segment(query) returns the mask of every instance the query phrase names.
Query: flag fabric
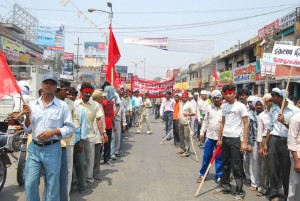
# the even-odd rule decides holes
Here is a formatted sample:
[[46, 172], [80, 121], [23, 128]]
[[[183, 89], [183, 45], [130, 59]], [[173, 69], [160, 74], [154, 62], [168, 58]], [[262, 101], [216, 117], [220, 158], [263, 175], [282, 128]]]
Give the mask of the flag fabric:
[[213, 163], [216, 157], [220, 155], [222, 151], [221, 146], [217, 146], [216, 150], [214, 152], [212, 157], [210, 161], [210, 163]]
[[218, 82], [219, 78], [218, 74], [215, 67], [213, 70], [213, 76], [216, 82], [217, 80]]
[[106, 75], [106, 80], [110, 82], [113, 87], [118, 88], [119, 84], [116, 81], [118, 77], [115, 69], [115, 65], [121, 57], [118, 46], [115, 39], [114, 35], [112, 31], [112, 26], [110, 23], [109, 45], [108, 50], [108, 65]]
[[2, 52], [0, 51], [0, 91], [0, 98], [1, 100], [4, 96], [9, 95], [15, 93], [20, 93], [21, 91], [14, 76], [11, 71], [10, 67], [9, 67], [7, 62]]

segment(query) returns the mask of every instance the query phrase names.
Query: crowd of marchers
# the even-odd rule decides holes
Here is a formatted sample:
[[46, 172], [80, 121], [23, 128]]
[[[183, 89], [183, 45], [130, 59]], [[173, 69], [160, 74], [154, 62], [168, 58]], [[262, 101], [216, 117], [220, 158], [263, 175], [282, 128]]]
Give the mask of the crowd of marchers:
[[[41, 200], [52, 201], [69, 201], [71, 189], [76, 190], [82, 193], [86, 193], [87, 189], [96, 185], [95, 180], [101, 180], [100, 163], [109, 167], [114, 166], [113, 160], [118, 160], [121, 154], [123, 136], [127, 133], [129, 128], [135, 126], [137, 127], [137, 133], [141, 133], [144, 123], [147, 123], [147, 134], [152, 134], [149, 119], [149, 112], [152, 105], [146, 94], [141, 97], [138, 91], [132, 93], [121, 86], [117, 89], [111, 86], [109, 82], [104, 82], [103, 85], [96, 88], [89, 83], [83, 82], [80, 87], [79, 91], [75, 88], [71, 86], [71, 83], [65, 80], [58, 80], [56, 76], [51, 73], [47, 73], [43, 77], [39, 94], [40, 98], [24, 104], [20, 103], [18, 106], [21, 111], [17, 116], [24, 115], [25, 119], [24, 124], [25, 132], [30, 135], [28, 143], [26, 164], [25, 167], [25, 192], [26, 200], [35, 201]], [[40, 197], [39, 187], [41, 175], [44, 179], [44, 189]]]
[[42, 200], [70, 200], [71, 189], [75, 189], [82, 193], [95, 184], [94, 180], [101, 180], [100, 162], [109, 167], [114, 165], [113, 160], [117, 160], [121, 153], [123, 137], [130, 127], [136, 127], [136, 135], [142, 132], [146, 123], [146, 134], [152, 135], [150, 120], [151, 109], [156, 119], [161, 117], [165, 124], [164, 139], [169, 140], [174, 139], [174, 145], [180, 149], [176, 152], [181, 157], [190, 157], [191, 134], [200, 144], [200, 148], [204, 149], [202, 164], [196, 182], [201, 182], [207, 169], [214, 151], [220, 145], [223, 152], [215, 158], [215, 179], [218, 186], [213, 193], [232, 193], [231, 184], [231, 178], [235, 180], [234, 200], [241, 200], [245, 198], [244, 184], [249, 182], [250, 190], [255, 191], [257, 196], [266, 196], [271, 200], [277, 200], [282, 199], [292, 201], [300, 201], [300, 109], [289, 99], [285, 89], [273, 88], [270, 94], [266, 94], [262, 97], [251, 95], [247, 88], [237, 91], [234, 85], [225, 85], [221, 90], [207, 91], [191, 94], [186, 92], [178, 94], [166, 92], [164, 98], [149, 99], [147, 93], [140, 95], [138, 91], [132, 92], [120, 86], [117, 90], [106, 81], [101, 87], [95, 88], [89, 83], [83, 82], [78, 90], [65, 80], [58, 80], [54, 74], [46, 73], [42, 80], [40, 94], [40, 98], [19, 106], [21, 110], [20, 114], [25, 116], [24, 126], [26, 133], [32, 135], [28, 144], [28, 151], [25, 169], [25, 188], [26, 200], [35, 201], [40, 200], [39, 184], [41, 175], [44, 179], [44, 190], [42, 194]]
[[[171, 140], [173, 132], [174, 145], [179, 148], [177, 153], [182, 157], [190, 157], [190, 132], [199, 144], [200, 148], [204, 149], [203, 154], [202, 166], [199, 171], [199, 176], [195, 181], [201, 184], [214, 152], [219, 145], [222, 149], [222, 153], [215, 158], [215, 180], [218, 186], [213, 192], [217, 194], [234, 192], [233, 200], [245, 200], [244, 184], [248, 184], [251, 191], [255, 191], [257, 196], [265, 196], [270, 200], [283, 200], [296, 201], [300, 200], [300, 109], [289, 99], [285, 89], [273, 88], [271, 92], [261, 97], [257, 95], [251, 95], [249, 90], [245, 89], [237, 90], [234, 85], [225, 85], [222, 89], [209, 92], [204, 90], [193, 94], [184, 92], [173, 96], [168, 91], [164, 99], [155, 99], [155, 110], [156, 118], [162, 116], [164, 120], [167, 140]], [[234, 177], [236, 189], [231, 189], [231, 181]]]

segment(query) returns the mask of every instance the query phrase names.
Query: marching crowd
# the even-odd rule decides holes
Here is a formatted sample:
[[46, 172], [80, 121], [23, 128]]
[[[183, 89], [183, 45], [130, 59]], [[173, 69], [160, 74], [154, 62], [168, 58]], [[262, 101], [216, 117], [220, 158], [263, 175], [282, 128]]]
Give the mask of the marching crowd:
[[28, 153], [25, 170], [25, 186], [26, 200], [34, 201], [40, 200], [39, 191], [40, 175], [44, 174], [45, 186], [42, 199], [48, 201], [70, 200], [70, 192], [73, 187], [77, 188], [81, 193], [85, 193], [87, 188], [93, 186], [94, 180], [101, 180], [100, 167], [100, 161], [102, 157], [105, 165], [113, 166], [112, 161], [119, 157], [122, 146], [122, 136], [127, 132], [129, 127], [137, 127], [136, 134], [142, 133], [144, 124], [146, 124], [147, 134], [152, 134], [149, 116], [152, 107], [155, 119], [162, 117], [165, 123], [165, 140], [171, 140], [174, 136], [174, 145], [179, 148], [177, 153], [182, 157], [190, 157], [190, 133], [200, 143], [200, 147], [204, 149], [202, 164], [196, 181], [200, 183], [203, 180], [214, 151], [217, 146], [221, 146], [223, 152], [214, 159], [216, 172], [215, 177], [218, 187], [213, 193], [231, 193], [231, 187], [230, 182], [233, 177], [236, 183], [235, 200], [244, 200], [245, 194], [242, 184], [249, 182], [251, 191], [256, 191], [257, 196], [268, 195], [270, 200], [279, 200], [279, 196], [291, 201], [300, 201], [300, 119], [300, 109], [289, 100], [285, 91], [278, 88], [273, 88], [271, 93], [260, 97], [250, 95], [250, 91], [244, 89], [237, 91], [234, 85], [225, 85], [222, 90], [206, 91], [197, 92], [192, 95], [186, 92], [172, 96], [172, 92], [166, 92], [165, 97], [150, 100], [147, 93], [141, 95], [137, 92], [125, 91], [123, 87], [117, 90], [112, 87], [109, 82], [105, 82], [100, 88], [95, 88], [91, 84], [83, 82], [80, 88], [80, 93], [66, 81], [58, 80], [55, 75], [48, 73], [42, 78], [40, 99], [32, 100], [28, 105], [24, 105], [21, 113], [26, 116], [24, 124], [26, 133], [32, 133], [32, 141], [28, 146]]
[[207, 91], [201, 90], [201, 98], [197, 92], [192, 95], [185, 92], [181, 94], [175, 94], [174, 99], [170, 99], [170, 93], [166, 93], [166, 98], [161, 102], [160, 113], [164, 116], [164, 120], [166, 124], [166, 135], [170, 140], [169, 131], [173, 128], [174, 142], [175, 146], [180, 148], [178, 153], [182, 157], [189, 157], [190, 151], [190, 132], [200, 143], [200, 147], [204, 149], [203, 155], [202, 166], [199, 171], [199, 177], [196, 181], [200, 184], [203, 179], [214, 152], [219, 145], [222, 149], [222, 153], [215, 158], [215, 179], [218, 184], [218, 188], [214, 190], [214, 193], [231, 193], [231, 179], [235, 178], [236, 186], [234, 200], [243, 200], [245, 196], [245, 192], [243, 189], [244, 182], [249, 183], [251, 191], [256, 191], [256, 196], [268, 196], [269, 200], [282, 200], [296, 201], [300, 200], [300, 119], [300, 109], [293, 104], [287, 97], [286, 91], [278, 88], [273, 88], [270, 94], [266, 94], [262, 97], [250, 95], [250, 91], [243, 89], [237, 91], [234, 85], [225, 85], [221, 90], [215, 90], [210, 93]]
[[24, 125], [26, 133], [31, 134], [32, 138], [28, 143], [28, 151], [25, 169], [25, 188], [26, 200], [35, 201], [40, 200], [39, 193], [40, 176], [44, 175], [45, 185], [42, 200], [50, 201], [70, 200], [70, 193], [71, 189], [75, 189], [84, 194], [88, 188], [93, 186], [94, 180], [101, 180], [100, 167], [100, 160], [103, 159], [105, 165], [114, 166], [111, 160], [116, 160], [120, 155], [120, 150], [122, 146], [122, 134], [126, 133], [129, 127], [133, 126], [137, 126], [137, 133], [141, 132], [144, 124], [147, 123], [147, 134], [151, 134], [149, 118], [149, 112], [152, 105], [146, 94], [140, 97], [138, 90], [133, 94], [129, 91], [125, 91], [122, 86], [117, 91], [112, 87], [109, 82], [105, 82], [99, 89], [88, 83], [82, 82], [80, 89], [80, 95], [75, 87], [71, 87], [71, 83], [64, 80], [58, 80], [56, 76], [51, 73], [46, 73], [42, 80], [40, 92], [40, 98], [32, 101], [28, 104], [24, 104], [20, 115], [25, 115], [25, 120]]

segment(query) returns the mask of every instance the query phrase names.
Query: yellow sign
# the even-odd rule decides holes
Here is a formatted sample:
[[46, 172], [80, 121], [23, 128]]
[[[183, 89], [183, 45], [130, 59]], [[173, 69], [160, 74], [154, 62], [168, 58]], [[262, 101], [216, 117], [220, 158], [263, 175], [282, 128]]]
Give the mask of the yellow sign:
[[181, 83], [176, 83], [175, 85], [175, 89], [184, 90], [188, 90], [189, 88], [189, 83], [187, 82], [183, 82]]
[[130, 90], [131, 88], [131, 84], [127, 84], [126, 83], [125, 88]]
[[30, 55], [28, 54], [24, 54], [20, 53], [19, 56], [19, 61], [26, 64], [30, 64]]
[[11, 49], [9, 50], [14, 50], [18, 52], [20, 52], [22, 49], [22, 45], [19, 43], [13, 41], [5, 37], [3, 37], [2, 40], [2, 46]]

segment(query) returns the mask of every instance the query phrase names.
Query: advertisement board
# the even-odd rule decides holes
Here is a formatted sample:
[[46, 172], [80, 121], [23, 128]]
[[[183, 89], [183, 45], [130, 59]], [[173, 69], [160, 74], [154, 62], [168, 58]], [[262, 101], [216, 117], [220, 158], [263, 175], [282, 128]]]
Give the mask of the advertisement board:
[[64, 60], [74, 60], [74, 53], [70, 53], [64, 52]]
[[246, 83], [255, 81], [256, 79], [256, 63], [252, 63], [235, 69], [233, 75], [233, 82], [238, 84], [242, 83]]
[[94, 56], [99, 55], [105, 55], [105, 43], [103, 42], [84, 42], [84, 52], [87, 56], [91, 56], [94, 55]]
[[300, 67], [300, 46], [283, 45], [279, 44], [275, 44], [275, 45], [272, 52], [272, 58], [274, 63], [278, 64], [287, 65], [296, 66]]
[[296, 9], [295, 10], [289, 13], [281, 18], [280, 19], [280, 29], [283, 30], [288, 28], [292, 26], [296, 23], [296, 18], [297, 14]]
[[62, 70], [62, 74], [65, 75], [73, 75], [74, 64], [73, 60], [64, 60], [64, 65]]
[[272, 58], [272, 54], [270, 53], [265, 53], [264, 52], [263, 57], [260, 62], [261, 64], [261, 76], [271, 75], [275, 75], [276, 64], [273, 60]]
[[46, 47], [56, 47], [57, 49], [60, 48], [64, 48], [65, 36], [65, 30], [64, 23], [60, 22], [47, 21], [43, 20], [39, 20], [38, 26], [37, 29], [37, 39], [35, 42], [35, 44]]
[[258, 38], [261, 40], [267, 37], [272, 34], [272, 33], [274, 30], [275, 29], [279, 29], [280, 27], [280, 22], [278, 18], [277, 20], [276, 20], [273, 22], [269, 24], [258, 30]]

